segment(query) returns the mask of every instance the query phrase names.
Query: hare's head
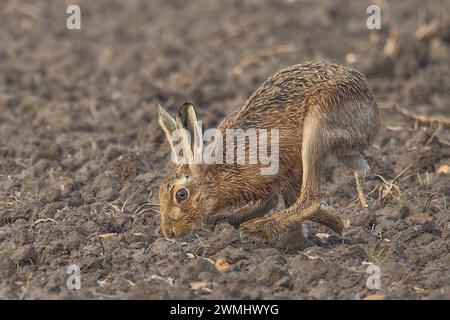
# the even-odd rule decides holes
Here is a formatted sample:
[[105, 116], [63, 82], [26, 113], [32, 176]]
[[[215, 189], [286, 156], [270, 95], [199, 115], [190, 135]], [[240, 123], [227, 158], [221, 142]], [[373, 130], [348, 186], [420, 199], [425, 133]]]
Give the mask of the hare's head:
[[178, 238], [186, 235], [201, 222], [203, 217], [209, 214], [213, 209], [216, 203], [216, 199], [211, 192], [210, 174], [207, 166], [199, 163], [198, 154], [201, 150], [202, 138], [201, 129], [198, 124], [194, 105], [185, 102], [179, 109], [175, 120], [162, 107], [158, 107], [160, 125], [165, 132], [172, 149], [172, 160], [177, 164], [171, 173], [162, 184], [159, 191], [161, 219], [161, 225], [164, 236]]

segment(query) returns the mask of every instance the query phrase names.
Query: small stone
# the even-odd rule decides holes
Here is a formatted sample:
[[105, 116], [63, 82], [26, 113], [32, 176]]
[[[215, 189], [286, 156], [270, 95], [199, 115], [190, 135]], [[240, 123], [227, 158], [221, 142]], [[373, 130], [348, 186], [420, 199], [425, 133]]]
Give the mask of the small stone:
[[188, 259], [194, 259], [195, 257], [196, 256], [192, 253], [186, 253], [187, 260]]
[[208, 283], [204, 281], [195, 281], [190, 283], [190, 287], [194, 290], [202, 290], [207, 292], [211, 292], [211, 289], [208, 288]]
[[425, 213], [417, 213], [412, 215], [407, 219], [413, 222], [417, 222], [421, 224], [432, 221], [432, 217], [429, 215]]
[[441, 173], [446, 174], [450, 174], [450, 166], [445, 164], [443, 165], [442, 165], [437, 169], [437, 173], [439, 174]]
[[228, 270], [230, 268], [230, 264], [224, 259], [223, 258], [219, 258], [215, 263], [215, 266], [217, 270], [221, 272], [224, 271]]

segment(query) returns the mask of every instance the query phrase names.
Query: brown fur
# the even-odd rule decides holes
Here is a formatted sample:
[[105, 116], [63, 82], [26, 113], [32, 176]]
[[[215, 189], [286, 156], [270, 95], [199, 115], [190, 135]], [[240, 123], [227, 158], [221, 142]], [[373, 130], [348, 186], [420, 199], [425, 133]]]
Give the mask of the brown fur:
[[[379, 126], [379, 117], [376, 103], [363, 75], [350, 68], [324, 62], [310, 62], [284, 69], [271, 77], [258, 88], [242, 107], [224, 119], [219, 126], [224, 135], [227, 128], [250, 129], [279, 129], [279, 170], [277, 175], [260, 175], [261, 164], [178, 164], [160, 188], [160, 198], [163, 234], [168, 237], [179, 237], [187, 234], [201, 221], [218, 217], [240, 226], [244, 233], [265, 238], [272, 238], [292, 228], [297, 228], [306, 218], [329, 226], [338, 232], [342, 231], [342, 224], [339, 219], [320, 209], [320, 175], [325, 159], [333, 154], [351, 169], [367, 170], [363, 152], [372, 142]], [[160, 122], [168, 137], [175, 123], [189, 123], [183, 126], [192, 133], [192, 122], [196, 119], [194, 106], [185, 103], [180, 109], [176, 122], [160, 108]], [[266, 217], [262, 216], [276, 205], [275, 197], [282, 193], [286, 208]], [[189, 197], [184, 203], [176, 204], [174, 193], [182, 186], [189, 190]], [[228, 214], [219, 213], [223, 208], [243, 206]]]

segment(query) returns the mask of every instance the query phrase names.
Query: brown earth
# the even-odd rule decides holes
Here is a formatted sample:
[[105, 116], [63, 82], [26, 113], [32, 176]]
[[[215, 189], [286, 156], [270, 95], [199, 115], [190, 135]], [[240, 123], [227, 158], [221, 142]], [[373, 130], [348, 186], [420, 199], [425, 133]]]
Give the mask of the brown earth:
[[[0, 298], [24, 299], [53, 298], [215, 298], [360, 299], [373, 294], [402, 299], [450, 298], [449, 246], [450, 228], [450, 170], [449, 97], [450, 81], [450, 1], [373, 1], [381, 6], [382, 30], [368, 30], [366, 24], [368, 3], [361, 1], [230, 0], [200, 1], [162, 0], [148, 1], [76, 1], [82, 10], [82, 29], [70, 31], [66, 27], [66, 8], [63, 1], [5, 1], [0, 2]], [[362, 185], [369, 207], [361, 210], [352, 174], [341, 167], [329, 168], [323, 182], [324, 201], [346, 221], [348, 227], [344, 239], [321, 226], [310, 224], [309, 243], [243, 240], [232, 226], [223, 223], [210, 230], [204, 230], [184, 242], [165, 240], [160, 234], [157, 207], [141, 205], [157, 201], [159, 184], [171, 168], [169, 148], [155, 117], [155, 104], [159, 101], [173, 113], [185, 100], [194, 101], [207, 128], [215, 125], [227, 114], [240, 106], [259, 84], [280, 68], [309, 60], [326, 60], [348, 64], [366, 74], [380, 107], [382, 126], [378, 139], [369, 152], [374, 166]], [[71, 291], [66, 287], [67, 267], [73, 263], [81, 268], [81, 290]], [[368, 262], [380, 266], [381, 290], [366, 288]]]

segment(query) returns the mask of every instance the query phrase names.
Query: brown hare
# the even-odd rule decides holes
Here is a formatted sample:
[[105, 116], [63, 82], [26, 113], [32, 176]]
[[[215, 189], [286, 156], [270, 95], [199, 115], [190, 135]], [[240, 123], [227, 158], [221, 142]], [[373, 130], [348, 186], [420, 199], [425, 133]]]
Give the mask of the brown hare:
[[[222, 121], [218, 129], [225, 135], [226, 129], [277, 129], [279, 134], [278, 143], [279, 167], [276, 174], [261, 175], [261, 163], [252, 164], [220, 163], [207, 164], [196, 161], [199, 145], [201, 146], [202, 131], [198, 125], [194, 105], [187, 103], [181, 106], [175, 120], [159, 106], [159, 121], [173, 149], [179, 142], [182, 146], [180, 153], [184, 161], [178, 163], [169, 176], [162, 184], [159, 190], [162, 232], [167, 237], [181, 237], [187, 235], [202, 222], [224, 220], [239, 227], [244, 234], [270, 239], [293, 229], [299, 229], [305, 220], [312, 220], [328, 226], [341, 234], [344, 226], [339, 218], [320, 208], [320, 176], [326, 158], [334, 156], [350, 169], [367, 172], [369, 165], [363, 152], [372, 142], [379, 126], [379, 114], [377, 105], [365, 79], [361, 73], [345, 66], [323, 62], [309, 62], [292, 66], [278, 72], [263, 83], [241, 107]], [[263, 216], [277, 205], [279, 193], [283, 198], [286, 207], [268, 216]], [[186, 134], [174, 135], [177, 131], [190, 133], [196, 143], [192, 143]], [[238, 209], [222, 211], [232, 207]], [[224, 155], [231, 150], [223, 150]]]

